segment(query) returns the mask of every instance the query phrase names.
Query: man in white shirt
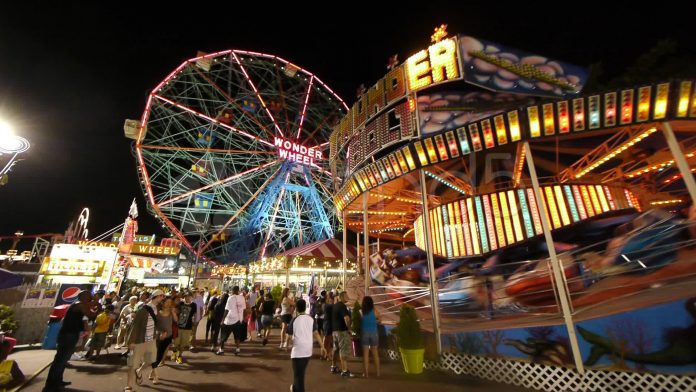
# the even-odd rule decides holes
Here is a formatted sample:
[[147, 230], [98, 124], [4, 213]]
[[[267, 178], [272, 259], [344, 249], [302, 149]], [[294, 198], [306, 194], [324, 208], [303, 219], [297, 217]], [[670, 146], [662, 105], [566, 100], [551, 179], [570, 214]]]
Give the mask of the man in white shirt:
[[322, 357], [327, 353], [323, 346], [321, 338], [317, 330], [317, 323], [312, 317], [306, 314], [307, 302], [303, 299], [296, 301], [296, 309], [299, 316], [292, 320], [288, 327], [288, 333], [293, 339], [291, 355], [294, 377], [294, 381], [290, 388], [290, 392], [304, 392], [304, 380], [307, 366], [312, 354], [313, 345], [312, 336], [314, 336], [322, 351]]
[[227, 301], [223, 321], [221, 327], [221, 332], [219, 344], [218, 355], [224, 355], [224, 344], [230, 334], [233, 334], [236, 348], [235, 352], [236, 356], [240, 353], [239, 342], [246, 340], [246, 325], [243, 318], [246, 307], [246, 301], [244, 297], [239, 294], [239, 286], [234, 286], [232, 292]]

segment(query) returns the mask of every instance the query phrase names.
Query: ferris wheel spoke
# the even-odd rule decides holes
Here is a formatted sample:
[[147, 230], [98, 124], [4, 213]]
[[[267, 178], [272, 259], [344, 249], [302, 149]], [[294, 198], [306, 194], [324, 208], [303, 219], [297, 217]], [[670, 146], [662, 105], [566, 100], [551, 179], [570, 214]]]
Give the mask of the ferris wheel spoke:
[[220, 235], [235, 221], [258, 196], [277, 175], [280, 172], [281, 166], [279, 166], [272, 175], [267, 178], [267, 179], [256, 191], [236, 212], [217, 232], [205, 245], [200, 251], [205, 251], [216, 239], [220, 238]]
[[[204, 74], [196, 67], [194, 66], [196, 73], [201, 77], [215, 90], [220, 94], [231, 104], [237, 109], [244, 113], [245, 111], [241, 105], [234, 99], [228, 94], [224, 91], [213, 81]], [[273, 138], [273, 133], [255, 117], [253, 116], [247, 116], [265, 132], [268, 137]]]
[[221, 185], [239, 178], [251, 173], [258, 171], [279, 162], [278, 160], [275, 160], [264, 164], [247, 170], [228, 177], [214, 182], [205, 186], [189, 191], [165, 201], [158, 203], [159, 206], [163, 206], [177, 201], [199, 192], [212, 188], [216, 186]]
[[[279, 194], [279, 196], [275, 204], [275, 206], [271, 221], [261, 250], [260, 258], [263, 258], [272, 232], [273, 232], [275, 222], [280, 205], [285, 192], [285, 188], [282, 188]], [[288, 173], [285, 179], [285, 183], [288, 180], [290, 173]]]
[[255, 140], [259, 142], [269, 146], [275, 148], [273, 144], [267, 141], [256, 136], [250, 134], [234, 127], [221, 122], [211, 117], [168, 99], [157, 94], [154, 94], [154, 97], [158, 99], [171, 105], [195, 115], [219, 126], [227, 129], [244, 136]]
[[278, 82], [279, 91], [280, 97], [280, 103], [283, 110], [286, 125], [291, 123], [290, 122], [288, 116], [288, 112], [282, 80], [279, 69], [277, 67], [275, 70], [276, 75], [276, 79]]
[[220, 153], [227, 154], [225, 153], [244, 154], [270, 155], [274, 155], [277, 153], [273, 151], [261, 151], [233, 149], [216, 149], [206, 148], [184, 147], [176, 147], [157, 145], [140, 145], [140, 148], [147, 149], [159, 150], [182, 151], [192, 152], [213, 153]]
[[316, 128], [310, 133], [306, 139], [307, 140], [315, 140], [315, 137], [318, 132], [324, 127], [329, 119], [333, 118], [337, 112], [337, 110], [335, 109], [332, 111], [327, 115], [322, 118], [322, 120]]
[[242, 71], [247, 81], [256, 95], [265, 111], [273, 123], [276, 129], [280, 135], [284, 137], [284, 133], [283, 133], [274, 117], [268, 108], [265, 102], [254, 84], [245, 68], [242, 64], [235, 52], [233, 50], [232, 55]]
[[302, 110], [298, 128], [296, 138], [297, 139], [299, 140], [305, 118], [308, 103], [312, 88], [314, 79], [314, 76], [312, 75], [309, 82], [306, 93]]

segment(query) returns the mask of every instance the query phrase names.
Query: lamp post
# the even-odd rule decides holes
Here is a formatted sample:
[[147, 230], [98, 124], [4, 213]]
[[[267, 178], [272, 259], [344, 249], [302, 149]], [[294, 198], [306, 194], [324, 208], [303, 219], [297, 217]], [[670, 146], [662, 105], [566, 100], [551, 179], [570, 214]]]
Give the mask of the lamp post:
[[0, 156], [6, 154], [10, 156], [9, 161], [0, 170], [0, 187], [8, 182], [8, 175], [7, 175], [16, 162], [16, 159], [19, 154], [27, 151], [31, 145], [25, 138], [15, 135], [11, 126], [7, 123], [0, 120]]

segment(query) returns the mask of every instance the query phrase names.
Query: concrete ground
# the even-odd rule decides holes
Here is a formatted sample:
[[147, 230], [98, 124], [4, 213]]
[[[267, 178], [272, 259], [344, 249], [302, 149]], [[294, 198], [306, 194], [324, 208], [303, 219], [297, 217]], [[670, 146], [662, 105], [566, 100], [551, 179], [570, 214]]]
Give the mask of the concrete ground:
[[[223, 356], [216, 356], [208, 350], [201, 349], [184, 355], [185, 362], [180, 365], [168, 361], [166, 366], [159, 368], [160, 383], [154, 386], [147, 378], [149, 370], [145, 372], [143, 385], [136, 387], [136, 391], [167, 391], [264, 392], [287, 391], [292, 381], [292, 370], [288, 352], [278, 350], [279, 330], [273, 330], [273, 337], [267, 346], [262, 346], [259, 341], [242, 343], [241, 355], [236, 356], [228, 352]], [[310, 391], [363, 391], [376, 392], [399, 391], [464, 391], [470, 392], [529, 391], [523, 388], [448, 373], [425, 370], [421, 375], [405, 375], [400, 362], [382, 359], [382, 377], [345, 379], [329, 373], [329, 363], [319, 359], [315, 348], [315, 356], [310, 362], [307, 372], [306, 389]], [[126, 360], [119, 355], [121, 351], [113, 351], [92, 361], [71, 361], [71, 368], [66, 369], [65, 380], [73, 383], [66, 391], [86, 391], [113, 392], [122, 391], [126, 383]], [[12, 354], [28, 377], [53, 359], [53, 351], [34, 350]], [[47, 372], [47, 368], [20, 389], [27, 392], [41, 392]], [[358, 374], [362, 373], [362, 363], [360, 359], [351, 359], [350, 370]]]

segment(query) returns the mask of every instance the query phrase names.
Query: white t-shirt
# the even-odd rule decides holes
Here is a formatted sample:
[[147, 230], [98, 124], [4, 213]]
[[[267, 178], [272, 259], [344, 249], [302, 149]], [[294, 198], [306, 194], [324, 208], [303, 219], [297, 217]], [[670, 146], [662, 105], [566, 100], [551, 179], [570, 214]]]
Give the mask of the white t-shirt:
[[228, 313], [223, 322], [226, 325], [232, 325], [238, 322], [243, 320], [243, 313], [246, 307], [246, 303], [244, 297], [241, 295], [230, 295], [227, 301], [225, 308], [228, 312]]
[[[147, 316], [147, 320], [145, 338], [146, 343], [155, 339], [155, 322], [149, 313]], [[157, 308], [149, 303], [145, 306], [149, 306], [153, 311], [156, 316], [157, 313]]]
[[247, 299], [247, 305], [251, 307], [253, 307], [257, 304], [256, 303], [258, 297], [258, 294], [255, 292], [250, 292]]
[[314, 319], [310, 316], [306, 314], [301, 314], [293, 320], [291, 324], [293, 339], [293, 345], [291, 353], [291, 358], [304, 358], [312, 356], [313, 340], [313, 332], [317, 330], [317, 325]]
[[196, 295], [193, 299], [193, 304], [194, 302], [197, 306], [196, 313], [193, 320], [195, 322], [199, 322], [202, 317], [204, 308], [204, 301], [202, 296], [198, 295]]

